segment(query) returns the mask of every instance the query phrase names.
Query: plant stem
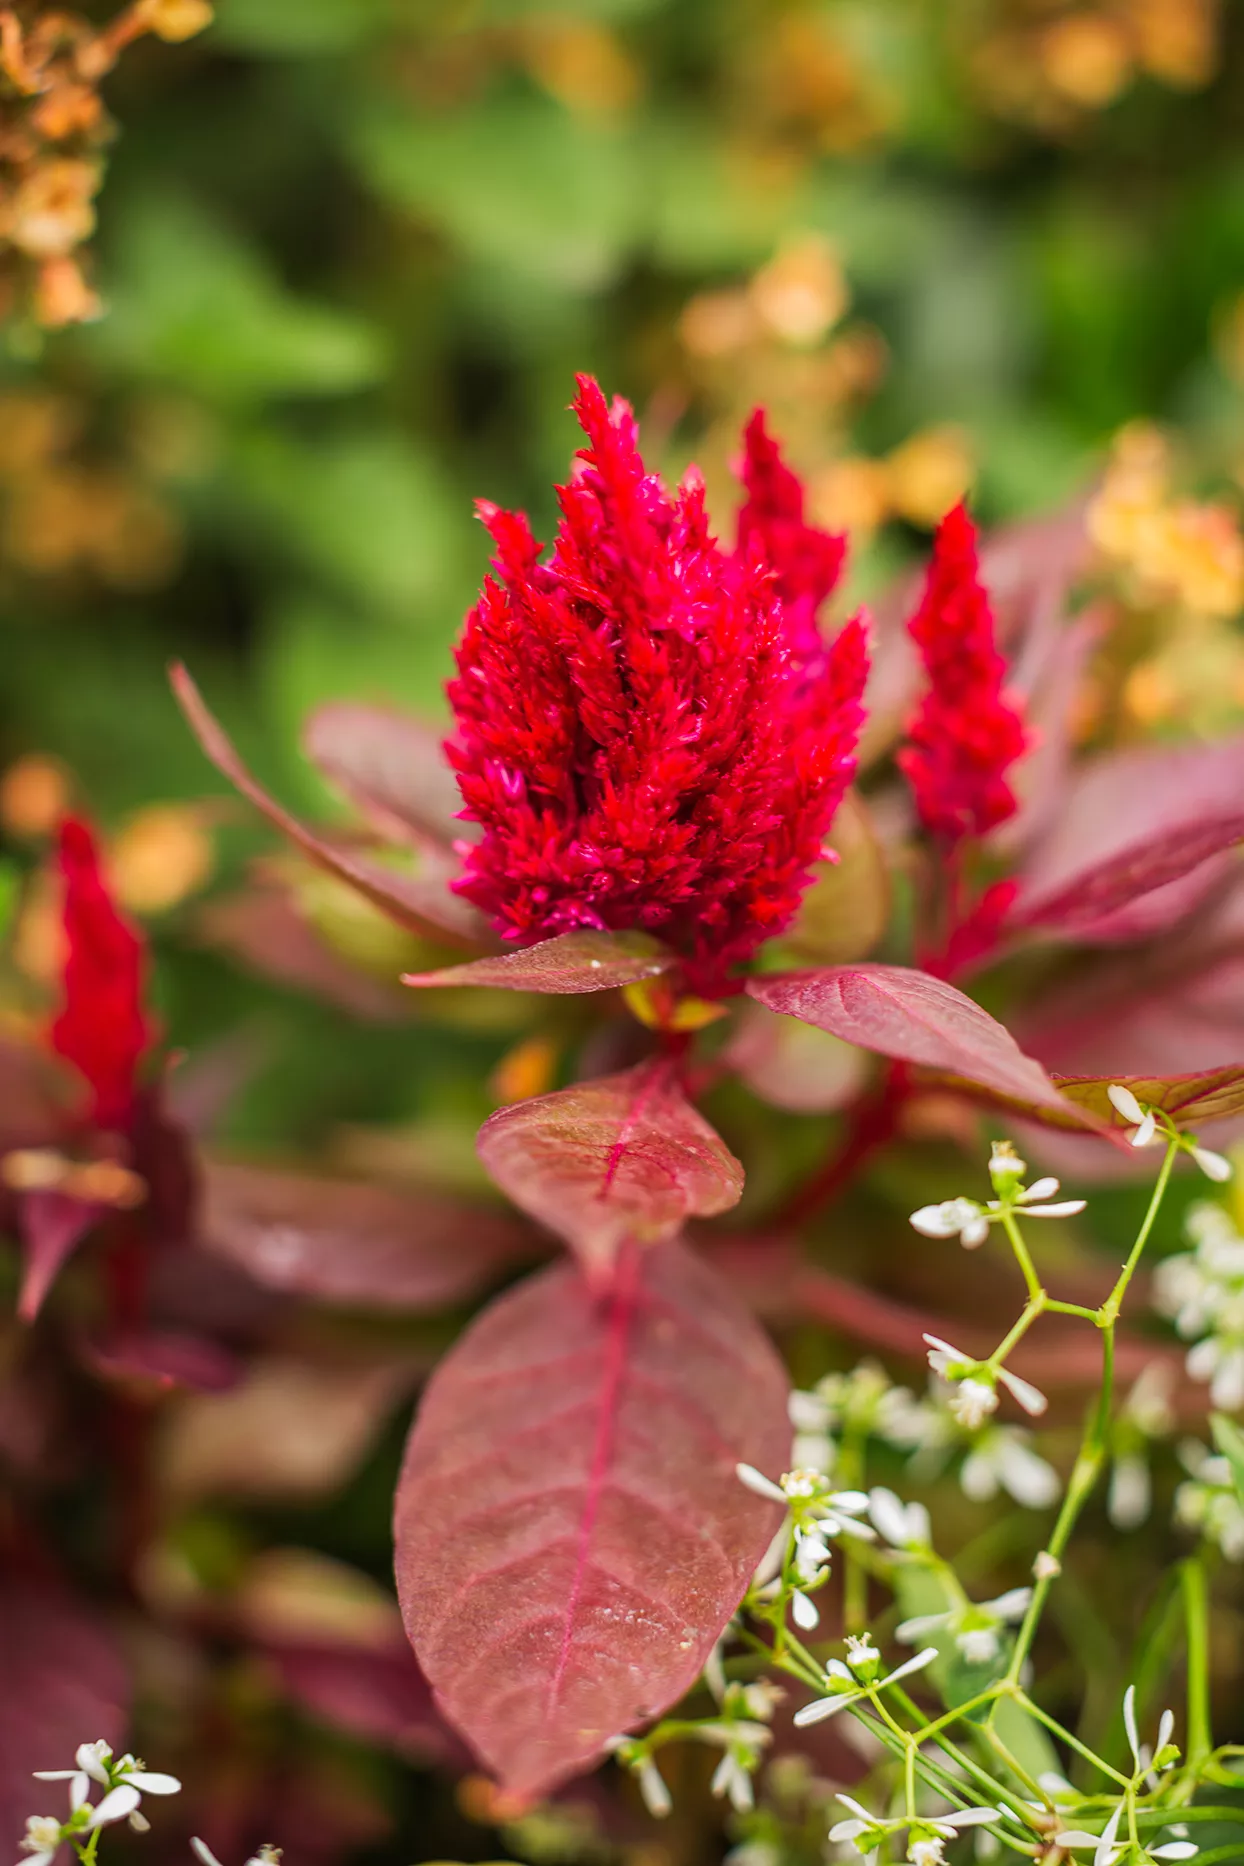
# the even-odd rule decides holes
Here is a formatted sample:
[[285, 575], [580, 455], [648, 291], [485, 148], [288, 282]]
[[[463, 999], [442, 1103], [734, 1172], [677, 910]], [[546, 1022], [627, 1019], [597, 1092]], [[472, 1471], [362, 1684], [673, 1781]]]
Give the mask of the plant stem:
[[1181, 1566], [1181, 1586], [1184, 1604], [1187, 1654], [1187, 1767], [1194, 1771], [1212, 1751], [1209, 1682], [1210, 1678], [1208, 1592], [1206, 1568], [1200, 1554], [1193, 1554]]

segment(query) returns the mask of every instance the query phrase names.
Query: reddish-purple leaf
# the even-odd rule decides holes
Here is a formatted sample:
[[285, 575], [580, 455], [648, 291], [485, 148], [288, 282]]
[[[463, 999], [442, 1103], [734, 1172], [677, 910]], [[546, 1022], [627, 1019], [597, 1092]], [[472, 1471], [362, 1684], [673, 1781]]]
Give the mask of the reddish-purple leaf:
[[596, 1299], [576, 1267], [560, 1265], [516, 1289], [482, 1315], [438, 1368], [425, 1393], [397, 1491], [395, 1521], [398, 1590], [408, 1633], [443, 1712], [509, 1790], [534, 1797], [593, 1765], [611, 1737], [663, 1712], [692, 1686], [780, 1520], [780, 1510], [744, 1489], [734, 1473], [739, 1460], [777, 1474], [790, 1456], [786, 1377], [766, 1338], [713, 1272], [680, 1244], [654, 1251], [626, 1250], [609, 1296]]
[[1027, 865], [1013, 916], [1018, 923], [1072, 933], [1114, 914], [1136, 898], [1175, 881], [1244, 837], [1244, 735], [1206, 745], [1132, 749], [1108, 753], [1085, 765], [1070, 788], [1055, 826], [1037, 847]]
[[163, 1391], [180, 1390], [221, 1394], [235, 1385], [241, 1376], [241, 1362], [231, 1350], [206, 1336], [168, 1330], [151, 1330], [144, 1332], [122, 1332], [82, 1343], [82, 1357], [99, 1378], [123, 1384], [151, 1385]]
[[98, 1203], [85, 1201], [53, 1189], [24, 1192], [18, 1203], [24, 1262], [17, 1312], [24, 1322], [34, 1321], [56, 1277], [81, 1240], [107, 1209]]
[[72, 1768], [79, 1744], [101, 1738], [120, 1750], [126, 1733], [130, 1692], [125, 1665], [108, 1629], [86, 1606], [59, 1590], [0, 1575], [0, 1847], [15, 1859], [28, 1815], [50, 1813], [67, 1818], [66, 1783], [35, 1783], [31, 1778], [35, 1770]]
[[503, 1266], [532, 1253], [532, 1239], [511, 1215], [431, 1191], [411, 1191], [244, 1165], [212, 1164], [206, 1168], [202, 1237], [208, 1249], [242, 1266], [263, 1286], [335, 1303], [415, 1311], [433, 1310], [463, 1299], [487, 1284]]
[[222, 949], [245, 967], [290, 989], [305, 991], [369, 1022], [401, 1022], [410, 1015], [410, 1004], [394, 979], [390, 984], [361, 972], [329, 947], [299, 911], [290, 891], [280, 884], [257, 886], [207, 902], [196, 917], [195, 932], [205, 945]]
[[556, 994], [585, 994], [635, 983], [661, 974], [675, 963], [674, 956], [652, 938], [640, 932], [615, 933], [587, 930], [567, 933], [524, 948], [425, 973], [404, 975], [402, 983], [412, 987], [480, 986]]
[[857, 1047], [797, 1019], [779, 1016], [758, 1003], [744, 1005], [724, 1056], [729, 1065], [758, 1097], [774, 1106], [797, 1113], [824, 1113], [842, 1107], [860, 1091], [871, 1065], [866, 1054]]
[[375, 1648], [326, 1643], [267, 1644], [264, 1655], [276, 1669], [286, 1694], [313, 1716], [334, 1729], [423, 1762], [457, 1760], [463, 1752], [434, 1708], [431, 1691], [401, 1633], [398, 1646]]
[[742, 1194], [743, 1169], [713, 1129], [685, 1098], [669, 1066], [659, 1061], [502, 1108], [484, 1124], [477, 1139], [478, 1152], [489, 1173], [515, 1203], [571, 1244], [590, 1271], [605, 1271], [627, 1239], [650, 1245], [674, 1236], [690, 1216], [709, 1216], [731, 1208]]
[[449, 889], [453, 871], [448, 861], [421, 854], [421, 872], [402, 872], [357, 854], [307, 827], [266, 792], [248, 770], [220, 725], [208, 709], [186, 668], [175, 664], [170, 675], [174, 692], [208, 759], [282, 833], [316, 865], [358, 889], [373, 904], [411, 930], [432, 938], [467, 947], [491, 944], [491, 933], [483, 916]]
[[327, 703], [312, 714], [304, 730], [303, 749], [324, 775], [386, 838], [447, 848], [454, 842], [480, 834], [475, 825], [458, 820], [462, 805], [457, 779], [443, 753], [443, 732], [412, 715], [386, 707], [347, 701]]
[[924, 972], [889, 965], [865, 965], [755, 978], [748, 982], [747, 992], [768, 1007], [832, 1033], [846, 1041], [902, 1061], [935, 1069], [1040, 1106], [1057, 1108], [1062, 1104], [1057, 1089], [1039, 1064], [1023, 1053], [1005, 1028], [956, 988]]

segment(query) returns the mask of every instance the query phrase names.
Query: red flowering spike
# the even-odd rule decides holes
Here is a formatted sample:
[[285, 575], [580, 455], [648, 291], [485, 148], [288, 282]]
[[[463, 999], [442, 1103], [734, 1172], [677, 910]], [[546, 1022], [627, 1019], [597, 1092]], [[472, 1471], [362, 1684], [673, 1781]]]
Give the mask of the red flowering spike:
[[1007, 778], [1011, 767], [1031, 745], [1019, 700], [1005, 691], [1006, 662], [995, 645], [994, 619], [989, 599], [979, 580], [975, 528], [962, 502], [944, 518], [938, 529], [922, 601], [908, 627], [929, 675], [930, 687], [908, 725], [908, 745], [897, 758], [912, 788], [919, 814], [927, 829], [948, 844], [986, 832], [1010, 817], [1018, 806]]
[[740, 554], [758, 553], [775, 574], [789, 632], [804, 645], [809, 656], [824, 647], [816, 622], [820, 607], [834, 589], [841, 575], [846, 553], [846, 539], [808, 524], [804, 517], [804, 485], [784, 462], [777, 444], [766, 431], [764, 411], [757, 408], [747, 426], [741, 476], [747, 497], [738, 517], [738, 547]]
[[448, 748], [468, 816], [483, 827], [479, 843], [464, 846], [460, 891], [491, 916], [505, 938], [527, 943], [578, 928], [652, 931], [680, 951], [700, 991], [721, 988], [728, 970], [789, 924], [852, 773], [867, 663], [865, 633], [858, 619], [811, 660], [760, 552], [726, 553], [709, 532], [699, 477], [692, 471], [674, 495], [644, 468], [631, 409], [621, 400], [609, 405], [594, 380], [580, 377], [575, 410], [588, 437], [574, 480], [560, 490], [562, 518], [551, 560], [542, 564], [525, 520], [487, 505], [480, 510], [497, 546], [494, 569], [466, 623], [449, 692], [458, 732]]
[[101, 1127], [118, 1128], [126, 1126], [133, 1112], [138, 1065], [154, 1034], [143, 1010], [144, 948], [138, 936], [119, 915], [101, 874], [97, 847], [90, 829], [81, 821], [70, 818], [61, 824], [58, 860], [65, 887], [63, 920], [67, 949], [63, 978], [64, 1003], [50, 1030], [53, 1049], [80, 1072], [92, 1089], [92, 1120]]

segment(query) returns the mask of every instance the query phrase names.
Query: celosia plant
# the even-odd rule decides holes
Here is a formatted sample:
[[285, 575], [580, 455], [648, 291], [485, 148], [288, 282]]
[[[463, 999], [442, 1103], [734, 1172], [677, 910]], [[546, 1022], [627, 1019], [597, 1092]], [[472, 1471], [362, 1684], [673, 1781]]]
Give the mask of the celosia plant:
[[[1114, 945], [1181, 924], [1244, 833], [1239, 742], [1142, 755], [1124, 755], [1073, 769], [1061, 715], [1045, 702], [1085, 651], [1081, 633], [1027, 642], [1027, 695], [1010, 672], [971, 521], [960, 506], [939, 528], [926, 587], [909, 621], [924, 677], [902, 674], [910, 736], [897, 752], [926, 840], [910, 854], [927, 908], [913, 934], [922, 965], [840, 958], [848, 927], [866, 924], [865, 953], [885, 921], [852, 900], [856, 888], [885, 891], [884, 864], [859, 797], [834, 829], [853, 766], [866, 670], [863, 622], [828, 622], [843, 546], [805, 520], [802, 490], [757, 415], [747, 430], [737, 548], [713, 540], [694, 472], [673, 495], [642, 463], [631, 412], [584, 379], [575, 407], [588, 438], [547, 559], [520, 516], [482, 507], [497, 556], [459, 647], [447, 757], [461, 788], [456, 813], [427, 731], [373, 708], [329, 707], [311, 725], [311, 755], [384, 836], [406, 843], [408, 866], [395, 867], [293, 820], [250, 778], [183, 671], [176, 688], [209, 754], [308, 856], [414, 930], [475, 951], [464, 963], [407, 978], [413, 987], [488, 985], [533, 993], [594, 994], [618, 988], [652, 1037], [612, 1043], [622, 1067], [501, 1108], [479, 1132], [479, 1157], [509, 1197], [568, 1244], [575, 1258], [504, 1295], [460, 1340], [429, 1382], [408, 1448], [395, 1511], [398, 1583], [409, 1633], [443, 1712], [513, 1794], [535, 1797], [611, 1752], [631, 1764], [655, 1813], [669, 1804], [652, 1756], [667, 1739], [690, 1736], [721, 1750], [713, 1787], [746, 1813], [771, 1735], [772, 1694], [752, 1678], [750, 1651], [822, 1693], [799, 1723], [849, 1708], [900, 1763], [893, 1804], [855, 1803], [831, 1837], [929, 1866], [967, 1825], [1021, 1854], [1183, 1859], [1193, 1843], [1161, 1836], [1204, 1781], [1223, 1782], [1227, 1751], [1211, 1753], [1202, 1703], [1183, 1767], [1163, 1734], [1158, 1759], [1122, 1773], [1094, 1753], [1108, 1790], [1049, 1785], [1058, 1757], [1042, 1731], [1087, 1754], [1023, 1683], [1042, 1608], [1111, 1446], [1113, 1345], [1123, 1299], [1180, 1156], [1220, 1179], [1228, 1163], [1187, 1131], [1191, 1123], [1244, 1112], [1244, 1071], [1227, 1053], [1195, 1076], [1128, 1062], [1138, 1045], [1116, 1018], [1109, 1072], [1054, 1075], [950, 980], [1052, 939]], [[794, 1422], [826, 1447], [792, 1472], [784, 1376], [762, 1334], [714, 1269], [679, 1241], [686, 1221], [727, 1211], [742, 1193], [743, 1168], [693, 1102], [732, 1065], [782, 1103], [782, 1064], [762, 1076], [742, 1033], [767, 1014], [766, 1043], [801, 1023], [889, 1060], [876, 1084], [827, 1089], [820, 1106], [842, 1109], [837, 1145], [787, 1207], [794, 1224], [842, 1189], [928, 1094], [980, 1102], [1119, 1160], [1163, 1142], [1159, 1185], [1122, 1276], [1096, 1307], [1052, 1297], [1020, 1232], [1020, 1219], [1075, 1216], [1084, 1206], [996, 1146], [991, 1200], [953, 1199], [915, 1214], [920, 1232], [975, 1248], [1000, 1226], [1022, 1270], [1029, 1300], [999, 1345], [964, 1348], [928, 1334], [938, 1398], [904, 1401], [870, 1429], [942, 1462], [965, 1450], [964, 1488], [1047, 1508], [1061, 1482], [1018, 1427], [993, 1420], [1003, 1394], [1037, 1418], [1047, 1399], [1023, 1372], [1030, 1328], [1049, 1313], [1093, 1322], [1106, 1343], [1104, 1378], [1057, 1526], [1035, 1556], [1034, 1584], [976, 1604], [932, 1549], [926, 1517], [865, 1483], [864, 1449], [832, 1451], [834, 1403], [797, 1395]], [[869, 1576], [895, 1587], [920, 1658], [886, 1672], [867, 1635]], [[804, 1649], [836, 1547], [843, 1557], [846, 1660]], [[705, 1666], [719, 1708], [630, 1735], [682, 1696]], [[919, 1712], [899, 1682], [925, 1670], [947, 1712]], [[1040, 757], [1060, 808], [1024, 789], [1025, 761]], [[732, 1683], [719, 1646], [742, 1603], [742, 1646]], [[880, 675], [892, 707], [902, 643], [883, 637]], [[1204, 1598], [1188, 1570], [1189, 1639], [1198, 1638]], [[838, 962], [784, 970], [821, 950]]]

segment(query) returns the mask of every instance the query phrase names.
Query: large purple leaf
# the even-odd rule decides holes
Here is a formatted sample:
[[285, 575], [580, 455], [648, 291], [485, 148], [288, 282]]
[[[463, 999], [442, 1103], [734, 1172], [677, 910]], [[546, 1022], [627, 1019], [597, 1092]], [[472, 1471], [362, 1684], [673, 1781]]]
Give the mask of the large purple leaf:
[[1039, 1106], [1060, 1108], [1061, 1096], [1041, 1065], [1023, 1053], [1007, 1030], [972, 1000], [944, 981], [914, 969], [884, 965], [865, 965], [755, 978], [746, 985], [749, 994], [771, 1009], [796, 1018], [852, 1043], [898, 1060], [935, 1069]]
[[208, 759], [271, 823], [319, 867], [355, 887], [376, 906], [416, 933], [461, 946], [489, 945], [487, 921], [448, 887], [454, 871], [448, 861], [423, 852], [421, 872], [400, 871], [364, 857], [313, 831], [287, 811], [255, 779], [204, 702], [187, 669], [175, 664], [169, 673], [175, 694]]
[[1139, 897], [1175, 881], [1244, 838], [1244, 735], [1210, 744], [1134, 749], [1108, 753], [1085, 765], [1069, 790], [1055, 826], [1036, 848], [1024, 871], [1014, 913], [1017, 922], [1071, 933], [1102, 921]]
[[590, 1272], [605, 1273], [628, 1238], [648, 1245], [674, 1236], [690, 1216], [709, 1216], [734, 1206], [742, 1193], [743, 1169], [713, 1129], [685, 1098], [671, 1069], [660, 1060], [503, 1108], [487, 1120], [477, 1139], [478, 1152], [489, 1173], [516, 1204], [569, 1242]]
[[264, 1286], [329, 1302], [414, 1311], [434, 1310], [475, 1293], [496, 1275], [500, 1267], [532, 1252], [532, 1239], [512, 1215], [426, 1190], [408, 1191], [309, 1174], [218, 1162], [206, 1167], [202, 1237], [208, 1249], [239, 1264]]
[[0, 1847], [15, 1859], [28, 1815], [39, 1813], [67, 1818], [66, 1783], [38, 1783], [31, 1779], [35, 1770], [71, 1768], [79, 1744], [102, 1738], [119, 1750], [127, 1729], [130, 1688], [125, 1666], [107, 1627], [82, 1604], [61, 1590], [20, 1581], [0, 1572], [0, 1834]]
[[714, 1273], [679, 1244], [648, 1252], [628, 1248], [609, 1296], [597, 1299], [574, 1266], [559, 1266], [520, 1286], [482, 1315], [438, 1368], [427, 1389], [408, 1447], [395, 1507], [397, 1581], [406, 1627], [442, 1711], [509, 1790], [533, 1797], [594, 1764], [610, 1737], [659, 1714], [691, 1687], [775, 1530], [781, 1513], [737, 1482], [736, 1461], [778, 1473], [789, 1460], [785, 1375], [766, 1338]]
[[567, 933], [524, 948], [429, 972], [405, 975], [402, 982], [409, 986], [428, 987], [484, 986], [564, 995], [589, 993], [635, 983], [661, 974], [675, 963], [674, 955], [649, 936], [639, 932], [616, 933], [585, 930]]
[[304, 750], [328, 780], [384, 835], [403, 841], [444, 846], [479, 833], [473, 825], [457, 820], [462, 804], [456, 776], [447, 763], [442, 747], [443, 733], [414, 715], [362, 702], [346, 701], [324, 704], [309, 718], [304, 733]]

